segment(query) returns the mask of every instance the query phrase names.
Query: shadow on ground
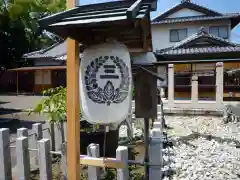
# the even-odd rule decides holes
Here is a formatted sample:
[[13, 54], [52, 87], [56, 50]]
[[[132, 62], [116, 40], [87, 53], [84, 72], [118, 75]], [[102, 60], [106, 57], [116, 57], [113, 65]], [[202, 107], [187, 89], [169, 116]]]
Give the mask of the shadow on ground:
[[9, 102], [0, 101], [0, 105], [4, 104], [9, 103]]
[[[12, 109], [0, 108], [0, 116], [3, 115], [12, 114], [22, 112], [21, 110]], [[2, 103], [1, 101], [0, 104]]]
[[[12, 120], [4, 123], [0, 123], [0, 128], [9, 128], [10, 130], [10, 134], [15, 134], [17, 131], [17, 129], [25, 127], [24, 128], [32, 129], [32, 125], [35, 123], [44, 123], [44, 121], [38, 122], [40, 121], [34, 121], [20, 120], [14, 119]], [[0, 120], [1, 122], [1, 118]]]
[[23, 127], [30, 129], [32, 129], [32, 125], [35, 123], [44, 123], [44, 117], [37, 116], [35, 115], [31, 115], [29, 116], [27, 112], [23, 112], [20, 110], [10, 109], [0, 108], [0, 128], [9, 128], [10, 130], [10, 134], [14, 134], [18, 131], [16, 130]]

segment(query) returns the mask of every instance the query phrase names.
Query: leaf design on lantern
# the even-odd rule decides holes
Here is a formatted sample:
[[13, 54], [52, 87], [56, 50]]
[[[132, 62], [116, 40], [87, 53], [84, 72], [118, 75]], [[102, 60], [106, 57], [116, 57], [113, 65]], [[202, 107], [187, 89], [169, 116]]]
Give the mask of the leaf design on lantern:
[[[85, 79], [85, 85], [87, 90], [87, 94], [88, 96], [93, 102], [101, 104], [105, 104], [106, 103], [108, 107], [111, 103], [120, 103], [124, 101], [127, 98], [130, 84], [129, 71], [127, 66], [124, 62], [123, 60], [118, 57], [110, 56], [100, 56], [93, 61], [87, 66], [84, 79]], [[116, 89], [111, 81], [107, 81], [103, 89], [99, 87], [97, 82], [96, 75], [99, 69], [108, 59], [111, 59], [120, 70], [121, 75], [121, 79], [120, 86]]]
[[107, 82], [104, 88], [103, 93], [105, 94], [103, 94], [106, 100], [107, 105], [109, 106], [111, 103], [114, 97], [114, 91], [115, 91], [113, 83], [111, 81], [107, 81]]
[[100, 104], [104, 104], [105, 102], [101, 97], [101, 95], [99, 95], [99, 92], [95, 92], [93, 91], [91, 92], [87, 92], [88, 95], [90, 99], [91, 99], [95, 102], [99, 103]]

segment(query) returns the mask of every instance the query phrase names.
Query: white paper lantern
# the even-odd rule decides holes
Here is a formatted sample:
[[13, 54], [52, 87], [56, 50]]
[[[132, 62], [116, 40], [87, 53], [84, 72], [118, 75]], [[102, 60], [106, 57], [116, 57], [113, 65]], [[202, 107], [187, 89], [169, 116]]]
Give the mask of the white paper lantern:
[[87, 121], [91, 123], [107, 124], [112, 123], [119, 123], [126, 119], [128, 115], [129, 110], [132, 106], [132, 79], [131, 64], [130, 55], [126, 46], [118, 42], [109, 42], [103, 44], [91, 46], [84, 50], [83, 55], [81, 59], [80, 70], [80, 86], [81, 104], [82, 112]]

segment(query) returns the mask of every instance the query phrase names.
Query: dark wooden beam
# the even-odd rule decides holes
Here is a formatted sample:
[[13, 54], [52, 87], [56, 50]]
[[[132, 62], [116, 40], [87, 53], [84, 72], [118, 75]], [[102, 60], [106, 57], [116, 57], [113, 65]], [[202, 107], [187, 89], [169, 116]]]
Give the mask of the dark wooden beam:
[[128, 9], [126, 13], [127, 13], [127, 18], [130, 19], [136, 18], [137, 15], [140, 9], [142, 4], [142, 0], [137, 0], [137, 1], [133, 3], [131, 7]]
[[85, 15], [83, 16], [90, 15], [102, 14], [109, 13], [124, 12], [126, 12], [128, 8], [126, 7], [122, 8], [123, 7], [119, 8], [111, 8], [104, 10], [93, 11], [83, 12], [77, 13], [72, 15], [75, 16], [81, 16]]
[[159, 73], [155, 73], [157, 72], [151, 70], [151, 69], [143, 67], [142, 65], [134, 65], [134, 67], [137, 67], [142, 70], [146, 72], [152, 76], [153, 77], [161, 81], [162, 81], [166, 80], [162, 77], [157, 74]]
[[45, 17], [41, 19], [38, 21], [40, 26], [42, 27], [40, 28], [47, 28], [49, 25], [57, 22], [64, 18], [66, 18], [70, 16], [75, 13], [79, 12], [80, 10], [80, 9], [76, 7], [76, 8], [71, 9], [63, 12], [54, 14], [50, 16]]
[[125, 13], [125, 11], [120, 11], [122, 12], [116, 12], [108, 13], [98, 14], [88, 15], [69, 17], [62, 19], [62, 22], [71, 21], [83, 20], [88, 19], [96, 19], [105, 18], [109, 18], [121, 16], [125, 16], [126, 11]]
[[142, 32], [141, 30], [141, 35], [142, 41], [143, 49], [147, 50], [148, 48], [147, 36], [148, 36], [147, 28], [146, 19], [142, 19], [141, 26]]

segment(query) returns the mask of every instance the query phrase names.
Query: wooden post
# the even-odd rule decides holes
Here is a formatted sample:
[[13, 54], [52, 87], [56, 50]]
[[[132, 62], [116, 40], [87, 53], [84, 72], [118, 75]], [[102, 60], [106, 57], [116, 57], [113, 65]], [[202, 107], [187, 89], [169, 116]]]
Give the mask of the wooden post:
[[44, 70], [40, 70], [41, 72], [41, 78], [42, 80], [41, 91], [45, 90], [44, 89]]
[[[67, 148], [68, 176], [68, 180], [79, 180], [80, 178], [80, 122], [80, 107], [79, 84], [79, 65], [80, 61], [79, 56], [79, 43], [75, 40], [69, 38], [67, 41], [68, 45], [67, 46], [67, 123], [68, 131], [67, 129], [68, 134], [67, 143], [68, 141]], [[67, 8], [70, 9], [75, 7], [79, 2], [79, 0], [67, 0]]]

